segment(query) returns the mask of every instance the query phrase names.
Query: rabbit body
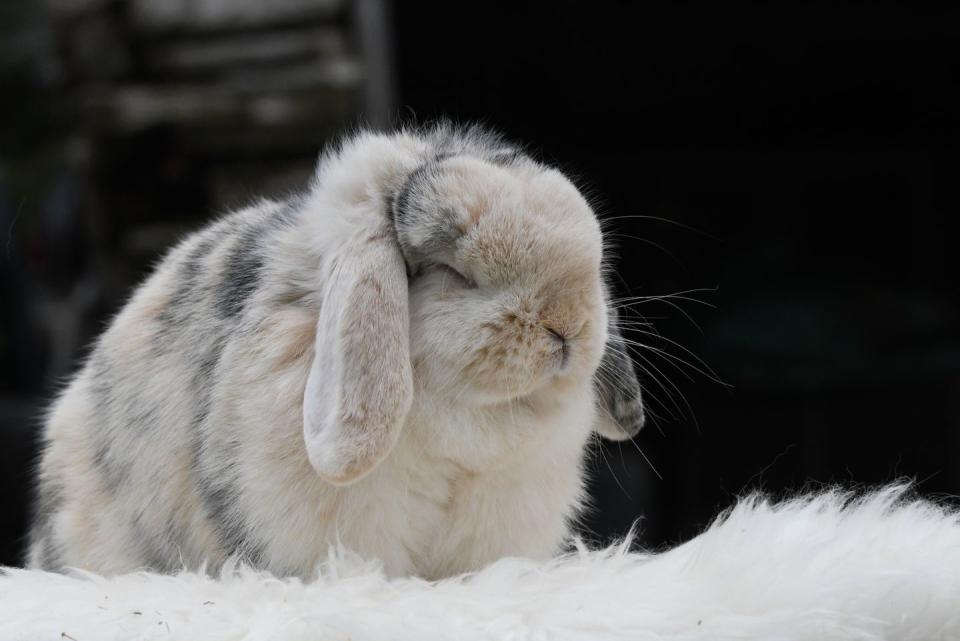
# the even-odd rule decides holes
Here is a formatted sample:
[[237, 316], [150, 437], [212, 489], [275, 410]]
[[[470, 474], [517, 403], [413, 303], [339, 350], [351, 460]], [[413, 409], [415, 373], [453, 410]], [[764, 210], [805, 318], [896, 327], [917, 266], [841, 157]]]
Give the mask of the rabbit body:
[[[426, 250], [406, 218], [429, 189], [409, 182], [430, 161], [445, 164], [426, 178], [434, 182], [462, 176], [482, 191], [488, 169], [502, 182], [547, 171], [531, 161], [510, 158], [498, 166], [503, 144], [456, 131], [360, 135], [324, 157], [308, 193], [285, 202], [265, 201], [222, 218], [176, 245], [118, 314], [48, 414], [37, 477], [38, 499], [27, 564], [46, 569], [77, 567], [110, 574], [145, 568], [161, 571], [218, 566], [233, 555], [279, 575], [310, 577], [335, 543], [382, 562], [387, 574], [438, 578], [476, 569], [505, 555], [545, 558], [559, 551], [583, 499], [582, 459], [597, 418], [596, 370], [607, 336], [603, 299], [585, 275], [579, 295], [589, 299], [583, 350], [563, 346], [562, 365], [546, 364], [540, 387], [499, 396], [497, 391], [445, 390], [442, 382], [458, 379], [438, 365], [449, 346], [449, 358], [474, 349], [430, 325], [440, 298], [480, 296], [476, 289], [441, 282], [458, 276], [428, 265], [416, 279], [412, 273]], [[591, 214], [576, 242], [592, 268], [601, 251], [599, 230]], [[334, 288], [356, 254], [379, 256], [368, 271], [358, 268], [355, 288], [342, 295]], [[508, 360], [522, 345], [497, 353], [504, 374], [477, 369], [470, 380], [512, 381]], [[524, 246], [489, 254], [502, 262], [504, 251], [522, 259]], [[354, 348], [326, 345], [336, 339], [349, 345], [355, 333]], [[356, 315], [326, 318], [343, 308]]]

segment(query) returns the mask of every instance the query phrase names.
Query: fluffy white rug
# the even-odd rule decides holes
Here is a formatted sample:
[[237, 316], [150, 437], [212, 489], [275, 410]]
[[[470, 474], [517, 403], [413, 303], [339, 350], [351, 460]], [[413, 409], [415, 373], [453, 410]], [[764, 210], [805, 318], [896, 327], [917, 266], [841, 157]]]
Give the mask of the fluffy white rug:
[[218, 580], [190, 573], [167, 577], [142, 573], [109, 578], [77, 574], [69, 576], [11, 569], [0, 580], [0, 638], [4, 640], [88, 641], [114, 639], [248, 640], [515, 639], [621, 639], [908, 640], [960, 639], [960, 514], [927, 502], [906, 500], [903, 487], [891, 487], [857, 499], [837, 491], [775, 504], [756, 497], [746, 499], [697, 538], [670, 551], [652, 555], [626, 552], [625, 546], [577, 553], [546, 565], [508, 558], [472, 575], [432, 584], [417, 579], [385, 580], [376, 568], [342, 552], [334, 552], [313, 583], [277, 579], [242, 568], [229, 569]]

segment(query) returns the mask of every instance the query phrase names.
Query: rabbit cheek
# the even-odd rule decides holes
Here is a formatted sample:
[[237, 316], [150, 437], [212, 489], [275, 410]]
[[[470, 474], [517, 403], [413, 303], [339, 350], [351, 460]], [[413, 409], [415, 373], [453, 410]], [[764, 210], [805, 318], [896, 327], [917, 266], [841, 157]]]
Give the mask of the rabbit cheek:
[[548, 351], [540, 349], [529, 332], [517, 331], [509, 326], [492, 333], [486, 342], [472, 352], [468, 366], [463, 370], [469, 384], [481, 396], [489, 400], [498, 401], [513, 399], [527, 395], [540, 385], [544, 372], [548, 371], [552, 362], [552, 354]]

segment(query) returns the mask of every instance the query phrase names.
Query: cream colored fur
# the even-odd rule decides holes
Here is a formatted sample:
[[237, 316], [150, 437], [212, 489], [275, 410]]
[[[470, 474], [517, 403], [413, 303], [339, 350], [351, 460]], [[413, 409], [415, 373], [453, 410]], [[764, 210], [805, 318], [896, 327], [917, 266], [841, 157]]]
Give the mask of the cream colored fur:
[[[465, 134], [400, 132], [357, 136], [321, 160], [315, 183], [306, 194], [288, 203], [264, 202], [225, 217], [176, 246], [123, 308], [50, 412], [39, 474], [40, 501], [29, 566], [53, 568], [72, 566], [109, 574], [135, 570], [216, 567], [234, 553], [275, 574], [308, 576], [335, 543], [382, 563], [387, 574], [439, 578], [475, 569], [506, 555], [545, 559], [560, 551], [583, 497], [582, 458], [597, 416], [594, 376], [607, 342], [605, 299], [601, 280], [602, 238], [594, 213], [563, 175], [519, 155], [499, 161], [500, 143]], [[452, 236], [427, 261], [425, 252], [437, 241], [428, 217], [444, 216], [437, 229]], [[403, 186], [404, 206], [396, 237], [388, 216]], [[411, 175], [427, 162], [429, 179], [410, 186]]]

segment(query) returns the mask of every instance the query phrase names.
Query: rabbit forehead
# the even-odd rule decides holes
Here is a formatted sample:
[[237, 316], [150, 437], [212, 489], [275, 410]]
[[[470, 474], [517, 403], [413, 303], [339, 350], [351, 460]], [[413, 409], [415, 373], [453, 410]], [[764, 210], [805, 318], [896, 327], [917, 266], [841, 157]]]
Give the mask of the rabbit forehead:
[[553, 285], [560, 288], [599, 283], [601, 259], [599, 245], [595, 246], [582, 238], [570, 234], [570, 230], [541, 220], [525, 220], [495, 212], [482, 217], [458, 243], [454, 256], [458, 266], [475, 278], [497, 284], [519, 283]]
[[599, 228], [594, 214], [580, 193], [566, 177], [558, 171], [529, 162], [504, 166], [465, 156], [444, 159], [433, 176], [434, 194], [438, 204], [455, 216], [459, 231], [465, 234], [485, 216], [500, 214], [518, 222], [545, 220], [555, 224], [574, 225], [577, 232], [599, 243]]
[[500, 166], [470, 157], [453, 157], [444, 160], [430, 175], [432, 202], [439, 215], [433, 222], [435, 229], [422, 229], [423, 236], [445, 237], [454, 242], [451, 248], [460, 260], [505, 268], [512, 266], [528, 272], [532, 263], [566, 258], [582, 269], [594, 264], [598, 267], [602, 250], [602, 236], [596, 217], [580, 193], [560, 172], [530, 163], [506, 166]]

